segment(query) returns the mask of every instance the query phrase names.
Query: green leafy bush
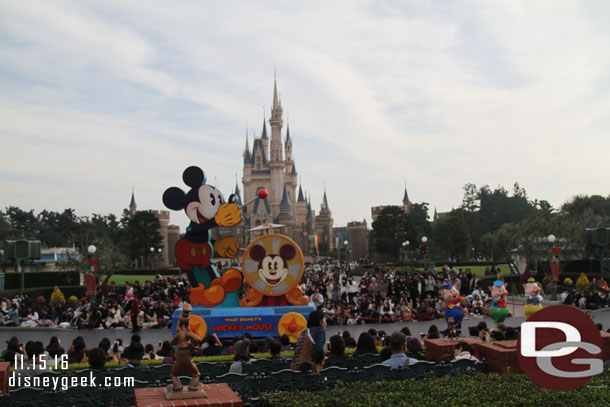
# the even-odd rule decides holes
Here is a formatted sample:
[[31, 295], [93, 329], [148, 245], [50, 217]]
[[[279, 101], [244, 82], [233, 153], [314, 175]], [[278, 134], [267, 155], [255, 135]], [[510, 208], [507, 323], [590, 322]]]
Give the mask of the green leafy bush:
[[550, 407], [569, 406], [608, 406], [610, 386], [610, 372], [607, 367], [603, 374], [594, 377], [581, 388], [565, 392], [557, 392], [541, 389], [522, 374], [510, 374], [500, 375], [493, 373], [460, 376], [440, 379], [432, 378], [370, 383], [358, 382], [346, 384], [340, 383], [334, 388], [316, 392], [299, 391], [262, 393], [260, 406], [271, 407], [301, 407], [305, 406], [332, 407], [340, 406], [363, 407], [413, 407], [444, 407], [479, 406], [535, 407], [546, 406]]

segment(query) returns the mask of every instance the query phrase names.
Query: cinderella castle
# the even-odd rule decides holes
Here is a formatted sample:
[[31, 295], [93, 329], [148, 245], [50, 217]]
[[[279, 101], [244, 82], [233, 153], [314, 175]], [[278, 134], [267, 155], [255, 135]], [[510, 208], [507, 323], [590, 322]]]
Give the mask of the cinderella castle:
[[[306, 197], [299, 179], [293, 154], [293, 146], [288, 124], [284, 136], [282, 132], [283, 124], [283, 109], [278, 94], [276, 81], [274, 79], [273, 101], [269, 125], [271, 129], [271, 138], [268, 134], [266, 120], [263, 120], [262, 136], [254, 138], [251, 150], [247, 132], [245, 148], [243, 154], [243, 200], [237, 184], [234, 192], [243, 203], [257, 196], [257, 191], [264, 187], [269, 193], [267, 200], [258, 200], [244, 208], [244, 221], [231, 231], [219, 230], [221, 236], [237, 233], [240, 244], [248, 244], [251, 240], [264, 233], [281, 233], [293, 239], [301, 248], [306, 256], [316, 254], [316, 242], [330, 249], [334, 248], [333, 237], [333, 220], [325, 190], [318, 215], [313, 209], [310, 198]], [[283, 224], [283, 228], [249, 232], [248, 230], [267, 223]]]

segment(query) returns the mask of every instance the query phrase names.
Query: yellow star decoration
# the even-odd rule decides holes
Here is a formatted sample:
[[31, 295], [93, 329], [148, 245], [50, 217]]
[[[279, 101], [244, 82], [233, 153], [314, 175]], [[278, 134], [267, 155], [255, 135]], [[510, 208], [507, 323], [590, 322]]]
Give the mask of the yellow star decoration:
[[200, 316], [196, 315], [191, 315], [189, 321], [189, 330], [199, 336], [202, 340], [204, 339], [207, 333], [207, 325], [206, 323]]
[[286, 314], [280, 318], [278, 325], [278, 332], [280, 336], [287, 334], [289, 337], [291, 343], [295, 343], [301, 333], [306, 327], [307, 323], [304, 317], [300, 314], [295, 312], [291, 312]]

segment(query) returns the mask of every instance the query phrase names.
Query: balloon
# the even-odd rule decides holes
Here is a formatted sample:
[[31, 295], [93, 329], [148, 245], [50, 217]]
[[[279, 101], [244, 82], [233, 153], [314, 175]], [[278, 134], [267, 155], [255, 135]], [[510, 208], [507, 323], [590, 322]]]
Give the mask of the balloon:
[[265, 189], [260, 189], [258, 192], [258, 197], [261, 199], [266, 199], [268, 196], [268, 191]]

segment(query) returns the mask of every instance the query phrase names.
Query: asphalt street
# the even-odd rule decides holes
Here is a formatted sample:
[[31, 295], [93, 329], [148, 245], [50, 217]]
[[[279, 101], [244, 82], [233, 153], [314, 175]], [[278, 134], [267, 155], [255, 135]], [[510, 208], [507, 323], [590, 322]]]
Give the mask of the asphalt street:
[[[84, 330], [53, 328], [36, 328], [0, 327], [0, 349], [4, 349], [6, 342], [13, 336], [17, 336], [22, 343], [32, 340], [42, 342], [47, 345], [51, 336], [57, 336], [65, 348], [69, 346], [72, 340], [79, 335], [84, 338], [87, 347], [95, 347], [101, 339], [107, 338], [113, 341], [117, 338], [121, 338], [124, 342], [128, 343], [132, 334], [128, 329], [110, 329]], [[441, 319], [417, 322], [373, 323], [372, 324], [328, 326], [327, 331], [327, 338], [336, 333], [348, 330], [356, 339], [360, 333], [372, 328], [379, 330], [383, 330], [388, 334], [399, 330], [406, 325], [414, 336], [426, 332], [431, 325], [436, 324], [441, 331], [446, 328], [445, 320]], [[147, 329], [139, 332], [143, 345], [150, 344], [154, 346], [158, 343], [171, 338], [171, 329]], [[593, 311], [592, 316], [595, 323], [601, 323], [605, 332], [610, 326], [610, 309], [606, 308], [601, 310]], [[522, 312], [522, 306], [509, 306], [514, 316], [505, 320], [505, 326], [519, 326], [525, 319]], [[465, 319], [462, 324], [462, 330], [463, 336], [468, 336], [468, 327], [475, 326], [481, 321], [485, 321], [489, 327], [494, 326], [490, 318], [473, 318]]]

